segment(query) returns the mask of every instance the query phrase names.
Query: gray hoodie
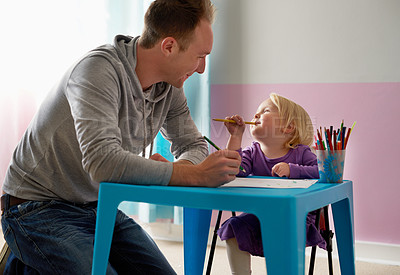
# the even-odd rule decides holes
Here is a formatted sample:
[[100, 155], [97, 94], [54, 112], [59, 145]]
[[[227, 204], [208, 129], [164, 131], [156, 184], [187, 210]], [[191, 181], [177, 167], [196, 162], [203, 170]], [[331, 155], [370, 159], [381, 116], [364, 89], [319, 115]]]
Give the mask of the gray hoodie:
[[10, 195], [29, 200], [62, 200], [83, 203], [97, 200], [99, 182], [104, 181], [139, 184], [168, 185], [172, 172], [172, 163], [154, 161], [143, 157], [145, 148], [152, 143], [159, 130], [172, 143], [171, 150], [175, 158], [188, 160], [195, 164], [201, 162], [208, 154], [207, 145], [195, 125], [190, 115], [183, 89], [178, 89], [166, 83], [158, 83], [152, 86], [149, 91], [143, 92], [135, 71], [136, 63], [136, 48], [138, 37], [117, 36], [113, 45], [104, 45], [88, 53], [70, 68], [48, 95], [15, 150], [2, 189]]

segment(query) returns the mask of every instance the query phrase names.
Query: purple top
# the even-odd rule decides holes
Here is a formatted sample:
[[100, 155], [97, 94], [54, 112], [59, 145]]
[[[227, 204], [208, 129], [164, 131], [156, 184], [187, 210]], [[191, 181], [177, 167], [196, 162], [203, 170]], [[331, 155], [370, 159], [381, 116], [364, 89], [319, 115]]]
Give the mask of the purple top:
[[[247, 171], [245, 173], [241, 171], [237, 176], [245, 177], [249, 175], [260, 176], [271, 176], [271, 170], [274, 165], [281, 162], [285, 162], [289, 164], [290, 168], [290, 178], [319, 178], [318, 168], [316, 155], [312, 153], [309, 147], [304, 145], [299, 145], [294, 149], [290, 149], [286, 155], [275, 159], [270, 159], [264, 155], [258, 142], [253, 142], [251, 146], [238, 150], [242, 158], [242, 167]], [[255, 215], [247, 213], [243, 213], [238, 216], [231, 217], [222, 224], [217, 233], [223, 241], [232, 238], [236, 238], [240, 250], [246, 251], [255, 256], [263, 256], [263, 248], [261, 234], [260, 224], [258, 219]], [[319, 230], [315, 225], [316, 215], [316, 211], [308, 213], [306, 220], [306, 246], [312, 246], [317, 245], [326, 250], [326, 243]], [[274, 221], [271, 221], [271, 226], [273, 226]]]
[[290, 170], [290, 178], [306, 179], [319, 178], [318, 168], [316, 155], [311, 150], [308, 146], [299, 144], [295, 149], [290, 149], [286, 155], [279, 158], [271, 159], [265, 156], [261, 149], [259, 142], [252, 142], [252, 145], [243, 149], [239, 149], [238, 151], [242, 158], [242, 166], [246, 171], [246, 173], [240, 171], [237, 176], [244, 177], [249, 175], [260, 176], [270, 176], [272, 175], [271, 171], [273, 166], [281, 162], [285, 162], [289, 164]]

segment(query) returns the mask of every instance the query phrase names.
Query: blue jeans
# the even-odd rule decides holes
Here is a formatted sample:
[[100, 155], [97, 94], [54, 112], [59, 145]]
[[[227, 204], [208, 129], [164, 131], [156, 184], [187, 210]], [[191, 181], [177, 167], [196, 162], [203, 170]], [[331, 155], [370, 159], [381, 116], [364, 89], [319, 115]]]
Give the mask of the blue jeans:
[[[25, 264], [36, 270], [41, 274], [91, 274], [97, 207], [95, 203], [84, 205], [75, 205], [71, 203], [56, 201], [41, 202], [29, 201], [5, 210], [2, 219], [2, 226], [4, 237], [15, 256]], [[164, 256], [150, 236], [132, 219], [128, 217], [118, 209], [107, 270], [107, 274], [176, 274]]]

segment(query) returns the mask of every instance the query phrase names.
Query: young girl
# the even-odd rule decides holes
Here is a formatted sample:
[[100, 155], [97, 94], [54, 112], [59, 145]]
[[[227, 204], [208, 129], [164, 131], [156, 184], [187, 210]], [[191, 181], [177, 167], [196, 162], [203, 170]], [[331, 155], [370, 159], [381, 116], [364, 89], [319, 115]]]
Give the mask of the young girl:
[[[241, 145], [245, 126], [243, 118], [238, 115], [225, 118], [236, 121], [233, 123], [224, 123], [231, 135], [226, 148], [238, 151], [242, 158], [242, 166], [246, 172], [241, 171], [237, 176], [253, 175], [258, 176], [270, 176], [294, 178], [319, 178], [316, 155], [309, 148], [313, 141], [313, 129], [310, 117], [301, 106], [279, 95], [272, 93], [268, 99], [261, 103], [252, 121], [257, 125], [250, 125], [250, 133], [255, 140], [251, 146], [242, 150]], [[253, 214], [242, 213], [241, 215], [233, 217], [224, 222], [218, 232], [221, 240], [226, 240], [227, 252], [232, 274], [251, 274], [251, 259], [250, 255], [263, 256], [263, 251], [259, 219]], [[325, 249], [326, 244], [315, 224], [316, 213], [312, 212], [307, 215], [307, 228], [306, 246], [312, 246], [317, 245]]]

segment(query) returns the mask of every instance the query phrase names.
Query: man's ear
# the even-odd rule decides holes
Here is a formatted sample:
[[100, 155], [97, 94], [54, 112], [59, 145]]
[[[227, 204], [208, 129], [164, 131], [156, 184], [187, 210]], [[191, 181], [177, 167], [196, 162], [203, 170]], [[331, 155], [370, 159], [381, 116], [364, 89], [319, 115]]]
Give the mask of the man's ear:
[[178, 50], [178, 45], [176, 40], [172, 37], [166, 37], [161, 41], [161, 45], [160, 45], [162, 53], [166, 56], [168, 56], [174, 53], [177, 48]]

